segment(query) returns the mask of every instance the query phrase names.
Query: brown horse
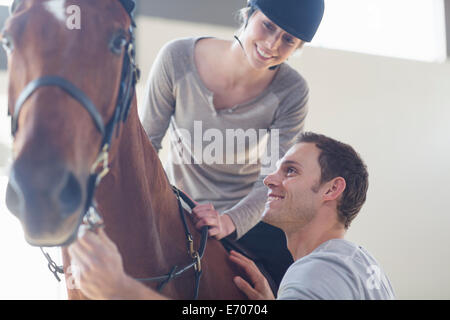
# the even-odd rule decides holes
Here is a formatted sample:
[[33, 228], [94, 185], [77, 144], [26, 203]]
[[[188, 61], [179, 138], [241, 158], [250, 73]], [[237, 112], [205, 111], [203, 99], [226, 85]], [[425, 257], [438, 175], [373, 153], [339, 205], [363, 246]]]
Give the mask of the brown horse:
[[[89, 183], [93, 164], [97, 158], [104, 134], [116, 113], [116, 107], [123, 77], [122, 69], [130, 42], [132, 19], [126, 10], [129, 0], [16, 0], [12, 14], [6, 23], [2, 36], [4, 45], [8, 51], [9, 87], [9, 113], [13, 115], [14, 159], [7, 191], [7, 203], [9, 210], [21, 220], [27, 242], [36, 246], [65, 246], [73, 240], [89, 199]], [[108, 163], [110, 171], [101, 181], [95, 191], [96, 206], [103, 216], [106, 232], [117, 245], [122, 255], [125, 271], [134, 278], [148, 278], [167, 274], [173, 266], [184, 266], [192, 262], [186, 248], [186, 239], [177, 201], [157, 155], [139, 121], [134, 91], [132, 91], [130, 112], [122, 117], [122, 110], [112, 137]], [[199, 299], [240, 299], [244, 297], [231, 281], [236, 272], [228, 260], [226, 251], [218, 241], [210, 239], [202, 262], [202, 274]], [[161, 293], [173, 298], [191, 299], [194, 291], [194, 269], [190, 270], [167, 284]], [[80, 10], [80, 28], [68, 28], [67, 23], [67, 8], [75, 4]], [[187, 224], [194, 238], [194, 247], [199, 248], [200, 235], [188, 217]], [[68, 290], [69, 298], [82, 298], [80, 290]], [[65, 270], [70, 264], [67, 252], [63, 249]], [[158, 285], [151, 282], [153, 289]]]

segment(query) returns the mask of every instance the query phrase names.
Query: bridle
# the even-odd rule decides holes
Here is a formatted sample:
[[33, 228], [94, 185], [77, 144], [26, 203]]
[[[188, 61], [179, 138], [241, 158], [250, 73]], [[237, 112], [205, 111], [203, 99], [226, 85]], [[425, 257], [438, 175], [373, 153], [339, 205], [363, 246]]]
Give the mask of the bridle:
[[[142, 282], [159, 282], [157, 289], [160, 293], [165, 286], [165, 285], [172, 280], [177, 278], [187, 271], [193, 268], [195, 273], [194, 286], [194, 300], [198, 299], [199, 288], [202, 271], [201, 261], [205, 252], [208, 236], [208, 226], [202, 226], [200, 243], [198, 251], [194, 249], [194, 243], [192, 235], [187, 224], [186, 219], [181, 201], [182, 200], [192, 209], [197, 205], [183, 192], [174, 186], [172, 186], [173, 191], [175, 194], [177, 199], [180, 217], [182, 221], [187, 242], [187, 251], [192, 262], [179, 269], [177, 265], [172, 267], [169, 273], [160, 276], [145, 278], [136, 278], [135, 280]], [[40, 248], [48, 263], [48, 268], [58, 281], [61, 281], [58, 274], [64, 274], [63, 267], [57, 265], [50, 255]], [[103, 220], [101, 218], [94, 206], [88, 212], [86, 220], [91, 229], [95, 229], [101, 226]]]
[[[18, 130], [18, 119], [22, 108], [31, 95], [43, 87], [57, 87], [77, 101], [89, 114], [102, 137], [102, 141], [97, 158], [91, 168], [87, 186], [87, 195], [83, 213], [79, 218], [77, 227], [71, 236], [62, 246], [69, 244], [76, 238], [79, 225], [84, 221], [91, 230], [101, 227], [103, 220], [97, 210], [94, 198], [96, 188], [109, 171], [109, 153], [113, 135], [115, 130], [119, 131], [120, 123], [126, 123], [135, 91], [135, 87], [140, 77], [140, 72], [135, 59], [135, 37], [134, 30], [136, 26], [131, 12], [134, 7], [129, 0], [119, 0], [130, 15], [131, 23], [129, 30], [129, 38], [124, 47], [125, 51], [124, 55], [118, 96], [114, 113], [109, 122], [105, 124], [96, 106], [84, 92], [71, 82], [64, 78], [54, 75], [43, 76], [29, 82], [22, 91], [16, 101], [11, 121], [11, 133], [14, 138]], [[192, 267], [195, 271], [194, 299], [197, 299], [201, 274], [201, 261], [206, 245], [208, 234], [208, 227], [203, 227], [199, 251], [194, 250], [193, 239], [188, 227], [180, 198], [184, 200], [192, 209], [195, 205], [187, 196], [175, 187], [172, 187], [176, 197], [187, 241], [188, 253], [192, 259], [191, 263], [177, 271], [178, 266], [174, 266], [168, 274], [159, 277], [136, 279], [143, 282], [160, 281], [158, 288], [160, 292], [169, 281], [176, 278]], [[63, 268], [55, 263], [48, 253], [41, 249], [48, 262], [48, 268], [60, 282], [59, 273], [64, 274]], [[19, 1], [14, 1], [11, 12], [13, 13]]]
[[[102, 136], [102, 140], [99, 152], [96, 159], [91, 168], [90, 175], [88, 179], [87, 195], [84, 210], [85, 213], [89, 212], [89, 209], [94, 206], [94, 196], [95, 190], [102, 179], [109, 171], [109, 152], [114, 131], [118, 128], [119, 124], [126, 121], [128, 116], [132, 100], [134, 96], [135, 86], [139, 79], [140, 73], [135, 61], [135, 45], [134, 28], [132, 25], [129, 30], [129, 41], [124, 45], [125, 51], [124, 56], [119, 91], [115, 111], [110, 121], [105, 125], [97, 108], [88, 96], [80, 89], [71, 82], [59, 76], [53, 75], [47, 75], [33, 80], [27, 84], [20, 94], [16, 101], [14, 109], [14, 114], [11, 119], [11, 133], [14, 138], [18, 130], [18, 121], [20, 113], [25, 103], [34, 92], [43, 87], [57, 87], [79, 102], [82, 107], [89, 113], [97, 129]], [[73, 235], [63, 245], [72, 242], [76, 236], [76, 232]], [[80, 224], [84, 215], [81, 216], [78, 222]]]
[[192, 262], [177, 271], [178, 266], [173, 266], [168, 274], [162, 276], [147, 278], [135, 279], [142, 282], [154, 282], [161, 281], [156, 289], [160, 292], [168, 282], [180, 276], [185, 272], [194, 267], [195, 274], [194, 287], [194, 299], [198, 299], [200, 280], [202, 273], [201, 260], [204, 254], [208, 237], [208, 231], [209, 227], [207, 226], [202, 227], [200, 244], [197, 252], [194, 248], [194, 244], [192, 235], [189, 230], [181, 202], [182, 199], [192, 210], [196, 205], [186, 194], [174, 186], [172, 186], [173, 191], [175, 194], [177, 199], [180, 216], [182, 221], [187, 241], [187, 250]]

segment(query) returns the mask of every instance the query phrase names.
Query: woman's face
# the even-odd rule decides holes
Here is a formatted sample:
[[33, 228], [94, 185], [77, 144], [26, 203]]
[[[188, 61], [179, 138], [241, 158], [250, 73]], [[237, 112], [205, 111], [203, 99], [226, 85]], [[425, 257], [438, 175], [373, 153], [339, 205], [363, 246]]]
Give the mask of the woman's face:
[[255, 69], [266, 69], [269, 67], [281, 64], [298, 48], [303, 45], [303, 41], [293, 36], [282, 29], [268, 18], [260, 11], [258, 10], [249, 19], [247, 27], [244, 31], [243, 38], [243, 45], [249, 62]]

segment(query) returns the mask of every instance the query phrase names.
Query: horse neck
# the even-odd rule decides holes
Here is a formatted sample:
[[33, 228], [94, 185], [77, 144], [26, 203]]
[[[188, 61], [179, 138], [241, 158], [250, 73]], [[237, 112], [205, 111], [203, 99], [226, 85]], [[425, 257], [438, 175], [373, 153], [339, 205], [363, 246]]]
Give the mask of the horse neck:
[[183, 239], [176, 240], [184, 235], [180, 220], [177, 202], [157, 154], [150, 142], [139, 120], [135, 96], [128, 120], [122, 126], [119, 138], [112, 141], [111, 160], [111, 170], [99, 187], [96, 197], [100, 212], [104, 217], [107, 234], [111, 237], [118, 247], [122, 254], [126, 271], [135, 276], [148, 276], [149, 269], [154, 274], [167, 272], [167, 268], [175, 258], [170, 257], [176, 251], [172, 245], [168, 250], [168, 244], [175, 242], [185, 243]]

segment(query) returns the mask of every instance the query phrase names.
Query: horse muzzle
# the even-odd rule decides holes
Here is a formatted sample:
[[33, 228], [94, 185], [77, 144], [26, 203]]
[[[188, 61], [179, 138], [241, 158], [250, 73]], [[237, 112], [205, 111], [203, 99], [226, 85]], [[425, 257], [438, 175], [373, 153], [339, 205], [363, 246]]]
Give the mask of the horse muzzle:
[[19, 159], [13, 164], [10, 174], [6, 195], [6, 204], [9, 210], [19, 219], [22, 224], [27, 242], [35, 246], [60, 246], [73, 241], [80, 222], [83, 208], [83, 191], [78, 178], [69, 170], [59, 163], [44, 164], [24, 162]]

